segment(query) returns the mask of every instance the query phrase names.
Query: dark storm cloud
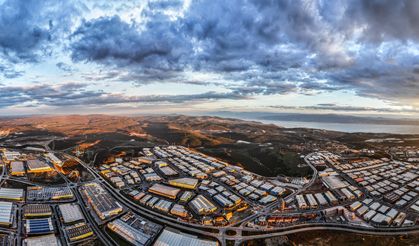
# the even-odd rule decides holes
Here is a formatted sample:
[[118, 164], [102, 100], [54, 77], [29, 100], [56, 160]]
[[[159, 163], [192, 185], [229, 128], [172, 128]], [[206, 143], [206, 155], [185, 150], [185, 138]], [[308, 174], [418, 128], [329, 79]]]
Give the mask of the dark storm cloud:
[[41, 1], [31, 0], [6, 0], [0, 6], [0, 54], [6, 59], [14, 63], [25, 62], [35, 62], [42, 56], [51, 52], [49, 44], [59, 38], [61, 32], [69, 31], [71, 22], [71, 17], [77, 14], [77, 10], [70, 2], [66, 1], [45, 0]]
[[185, 42], [181, 37], [176, 35], [176, 31], [169, 26], [151, 22], [147, 24], [146, 28], [150, 31], [139, 33], [137, 23], [127, 23], [121, 20], [117, 15], [113, 17], [104, 17], [89, 22], [85, 22], [71, 35], [74, 41], [71, 46], [72, 50], [72, 58], [76, 61], [95, 61], [105, 63], [115, 63], [121, 66], [133, 64], [140, 64], [143, 69], [154, 69], [158, 68], [160, 72], [167, 70], [175, 70], [181, 68], [180, 59], [188, 49], [184, 49]]
[[[231, 94], [206, 95], [212, 98], [223, 98], [228, 95], [236, 99], [249, 96], [293, 93], [312, 94], [325, 91], [350, 90], [362, 96], [378, 98], [395, 102], [414, 102], [419, 94], [419, 39], [419, 2], [404, 0], [376, 0], [366, 1], [358, 0], [314, 1], [292, 0], [212, 0], [192, 1], [186, 9], [180, 0], [149, 1], [137, 16], [130, 14], [130, 18], [121, 18], [132, 7], [139, 4], [98, 1], [91, 5], [91, 13], [99, 9], [111, 15], [80, 21], [79, 4], [73, 1], [18, 1], [6, 0], [0, 7], [0, 57], [11, 63], [36, 62], [57, 49], [63, 49], [76, 64], [85, 62], [99, 64], [104, 72], [94, 75], [83, 75], [84, 79], [99, 81], [119, 81], [140, 84], [155, 82], [176, 82], [213, 83], [186, 78], [186, 72], [205, 72], [217, 74]], [[0, 73], [9, 78], [21, 75], [12, 68], [0, 66]], [[71, 72], [70, 64], [58, 63], [57, 67], [65, 71]], [[107, 100], [116, 100], [113, 96], [100, 95]], [[121, 17], [113, 11], [121, 9]], [[173, 102], [180, 99], [166, 98]], [[56, 45], [68, 41], [68, 45]], [[74, 96], [85, 93], [79, 92]]]

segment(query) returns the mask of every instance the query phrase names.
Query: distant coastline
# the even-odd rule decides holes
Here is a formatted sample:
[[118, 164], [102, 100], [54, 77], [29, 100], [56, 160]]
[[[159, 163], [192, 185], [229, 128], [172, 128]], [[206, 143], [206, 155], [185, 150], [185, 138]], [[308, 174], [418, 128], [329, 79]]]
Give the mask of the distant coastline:
[[369, 117], [353, 116], [329, 114], [309, 114], [287, 113], [254, 112], [237, 112], [221, 111], [219, 112], [212, 112], [211, 115], [223, 117], [229, 117], [241, 119], [257, 121], [268, 124], [273, 124], [287, 128], [309, 128], [327, 130], [352, 133], [356, 132], [371, 133], [413, 134], [419, 134], [419, 119], [400, 119], [380, 117]]

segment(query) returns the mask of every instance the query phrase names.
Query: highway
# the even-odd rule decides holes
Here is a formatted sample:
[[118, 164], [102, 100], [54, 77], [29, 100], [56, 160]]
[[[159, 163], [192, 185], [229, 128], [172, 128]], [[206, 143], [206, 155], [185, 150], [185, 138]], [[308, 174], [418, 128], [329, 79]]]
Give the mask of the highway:
[[[249, 236], [242, 233], [258, 233], [255, 229], [245, 227], [246, 223], [259, 216], [268, 215], [279, 206], [279, 202], [272, 203], [256, 213], [247, 217], [232, 225], [224, 227], [206, 226], [183, 222], [140, 206], [121, 194], [120, 191], [107, 182], [103, 180], [97, 172], [87, 164], [78, 158], [67, 154], [64, 155], [69, 158], [73, 158], [83, 166], [95, 177], [95, 181], [101, 183], [106, 189], [115, 199], [126, 207], [155, 222], [181, 230], [192, 234], [196, 234], [217, 239], [222, 245], [226, 245], [227, 240], [231, 240], [235, 241], [237, 246], [242, 242], [254, 239], [269, 238], [267, 237], [278, 236], [307, 231], [318, 230], [333, 230], [380, 235], [402, 235], [406, 234], [419, 233], [419, 228], [402, 229], [394, 228], [364, 228], [341, 224], [328, 223], [311, 223], [292, 225], [284, 227], [272, 229], [267, 234], [266, 230], [260, 230], [259, 234]], [[314, 183], [318, 176], [318, 170], [307, 160], [313, 153], [305, 156], [305, 162], [313, 169], [313, 174], [309, 182], [299, 189], [288, 195], [285, 199], [293, 197]], [[100, 240], [105, 240], [109, 246], [113, 244], [108, 237], [104, 236]], [[227, 232], [234, 232], [235, 235], [227, 235]], [[218, 232], [211, 232], [208, 230], [217, 230]], [[101, 229], [96, 226], [95, 231]], [[89, 223], [95, 224], [93, 220]], [[85, 209], [84, 213], [89, 213]], [[90, 215], [86, 217], [91, 219]]]

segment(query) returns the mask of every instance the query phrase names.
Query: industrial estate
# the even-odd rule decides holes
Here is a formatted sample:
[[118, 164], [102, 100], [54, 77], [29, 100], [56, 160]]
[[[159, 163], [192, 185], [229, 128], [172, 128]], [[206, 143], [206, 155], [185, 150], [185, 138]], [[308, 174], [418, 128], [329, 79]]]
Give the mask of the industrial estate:
[[[205, 154], [195, 149], [177, 145], [157, 145], [144, 148], [130, 156], [115, 155], [98, 165], [90, 165], [74, 155], [46, 148], [21, 147], [1, 149], [0, 225], [1, 241], [7, 245], [73, 245], [94, 243], [104, 245], [239, 245], [250, 240], [283, 235], [301, 231], [329, 229], [379, 235], [403, 235], [417, 232], [419, 220], [419, 168], [415, 159], [405, 157], [419, 152], [405, 149], [389, 149], [389, 157], [376, 158], [373, 154], [363, 151], [326, 151], [318, 150], [301, 156], [301, 161], [312, 169], [313, 174], [308, 177], [264, 177]], [[71, 178], [75, 167], [82, 168], [90, 178], [82, 179]]]

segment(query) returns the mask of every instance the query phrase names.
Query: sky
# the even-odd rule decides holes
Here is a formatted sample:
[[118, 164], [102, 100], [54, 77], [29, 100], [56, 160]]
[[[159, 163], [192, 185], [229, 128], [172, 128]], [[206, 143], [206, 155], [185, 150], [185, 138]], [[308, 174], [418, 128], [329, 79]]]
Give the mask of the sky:
[[178, 113], [220, 111], [255, 111], [328, 113], [369, 115], [374, 114], [419, 117], [419, 1], [387, 0], [308, 1], [290, 0], [144, 0], [140, 1], [78, 0], [0, 0], [0, 115], [91, 113], [130, 114], [143, 113]]

